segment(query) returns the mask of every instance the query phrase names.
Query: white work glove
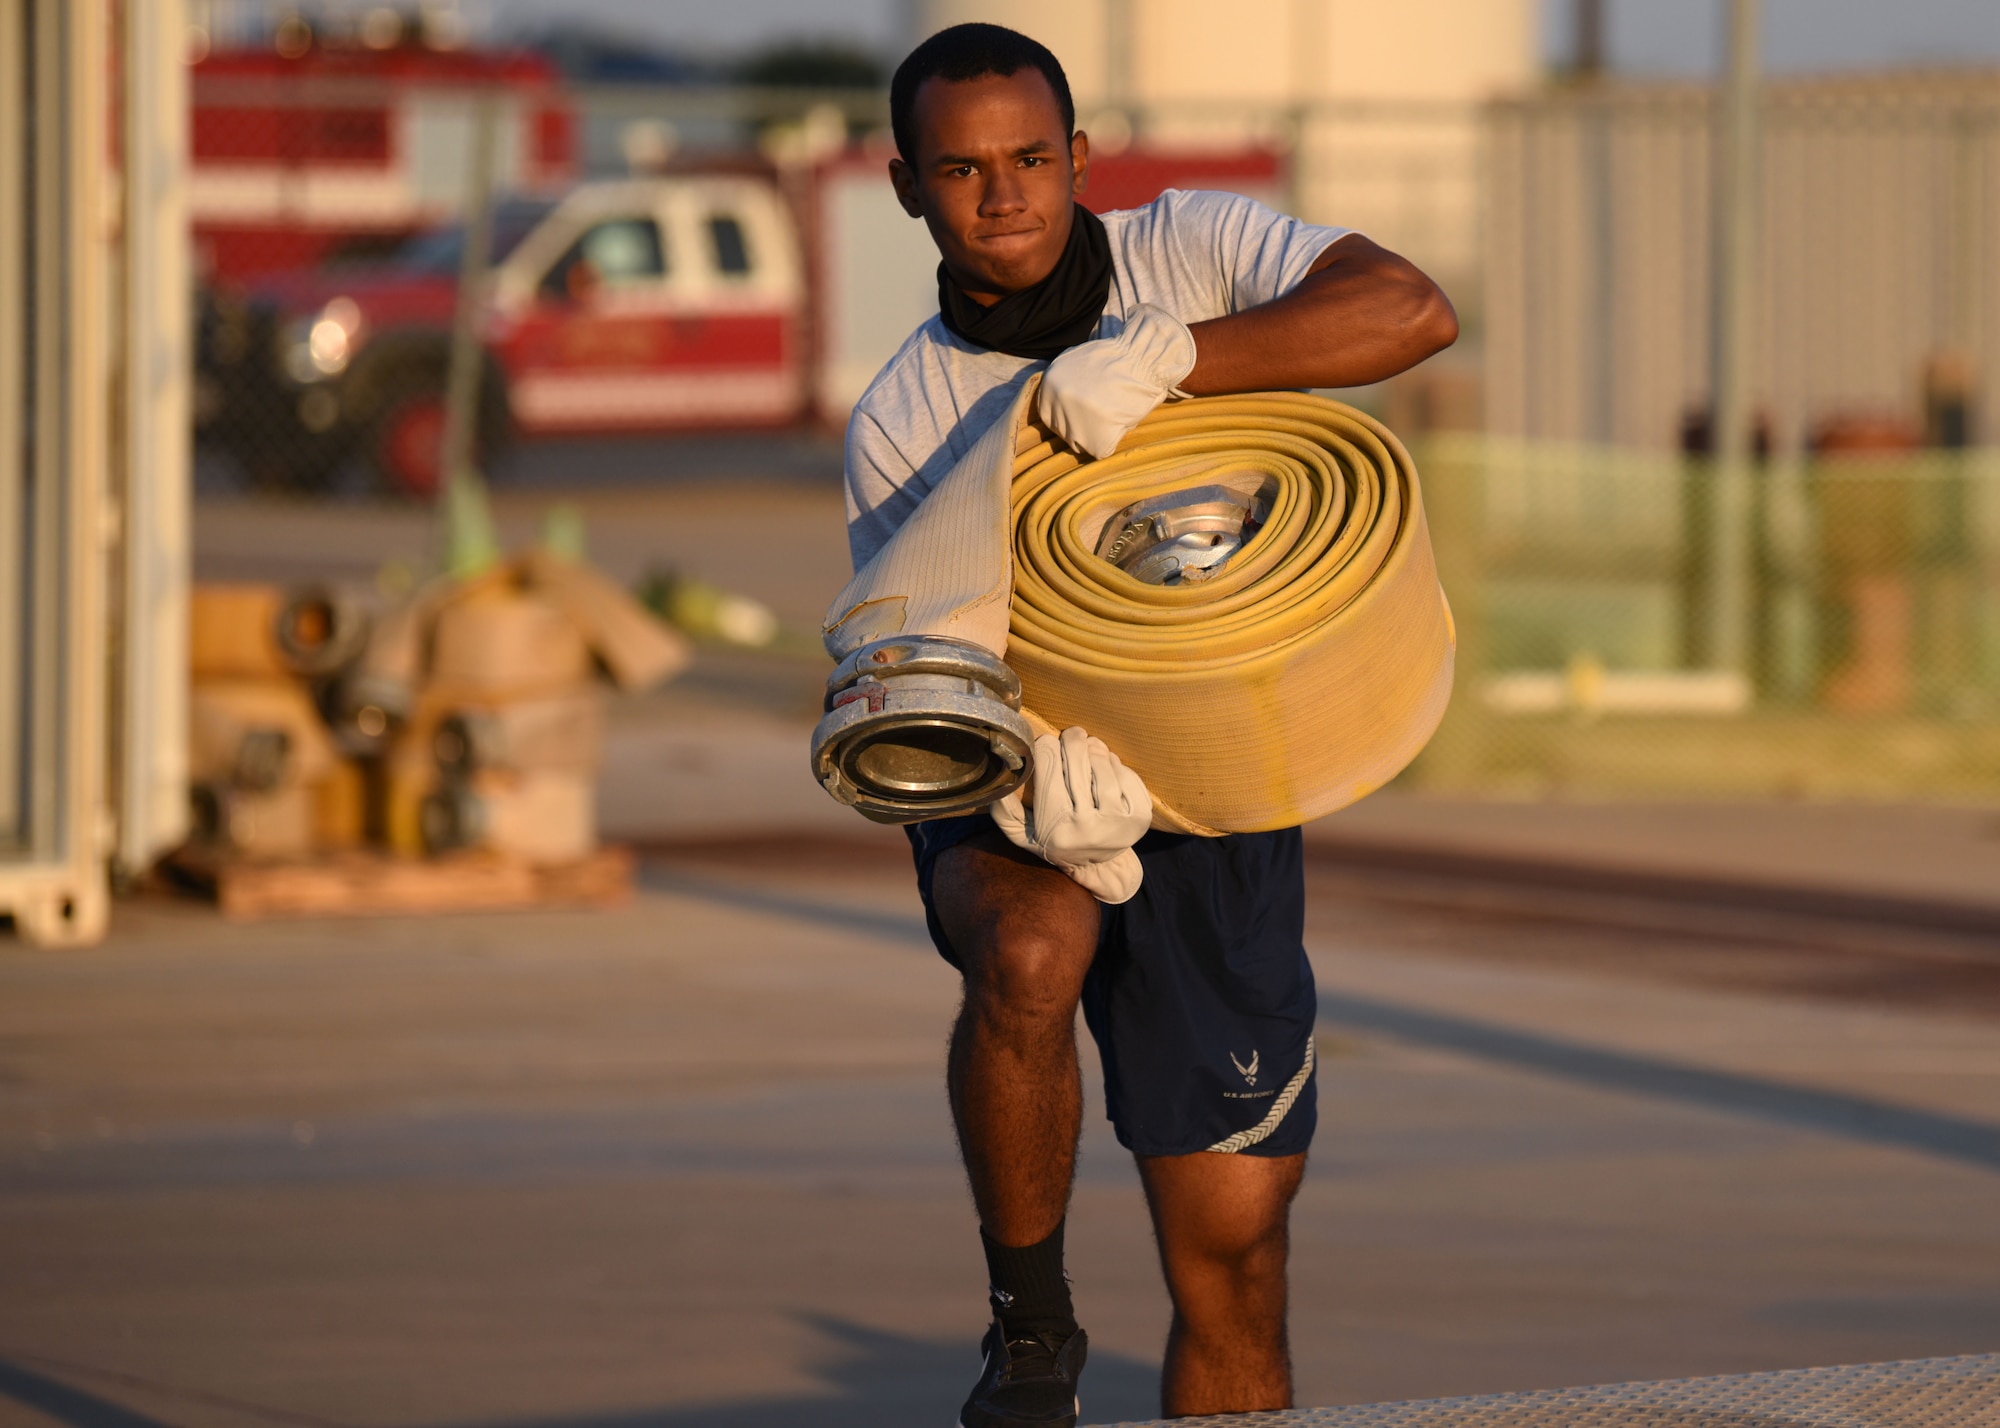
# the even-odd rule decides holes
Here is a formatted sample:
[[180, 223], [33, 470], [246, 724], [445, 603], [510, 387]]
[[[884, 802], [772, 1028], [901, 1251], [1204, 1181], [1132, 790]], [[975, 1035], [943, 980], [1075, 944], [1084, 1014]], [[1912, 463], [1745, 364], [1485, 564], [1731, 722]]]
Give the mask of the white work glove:
[[1118, 904], [1129, 900], [1141, 886], [1142, 868], [1132, 847], [1149, 828], [1152, 815], [1151, 797], [1142, 780], [1098, 739], [1073, 726], [1059, 735], [1041, 735], [1034, 744], [1032, 827], [1018, 790], [990, 806], [993, 819], [1010, 841], [1060, 869], [1104, 903]]
[[1082, 343], [1056, 356], [1043, 377], [1037, 405], [1041, 419], [1073, 449], [1100, 458], [1109, 455], [1133, 427], [1175, 390], [1196, 364], [1196, 344], [1188, 326], [1160, 308], [1144, 304], [1136, 308], [1120, 335]]

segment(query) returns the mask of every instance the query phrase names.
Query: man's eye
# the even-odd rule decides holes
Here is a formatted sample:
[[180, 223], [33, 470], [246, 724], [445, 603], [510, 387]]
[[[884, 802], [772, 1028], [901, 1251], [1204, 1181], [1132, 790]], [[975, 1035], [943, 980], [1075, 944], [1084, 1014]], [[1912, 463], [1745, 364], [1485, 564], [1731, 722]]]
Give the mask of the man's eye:
[[1045, 164], [1047, 160], [1041, 157], [1029, 156], [1022, 160], [1023, 165], [1027, 167], [1037, 167]]
[[970, 177], [975, 171], [974, 167], [970, 165], [961, 165], [951, 170], [950, 175], [958, 177]]

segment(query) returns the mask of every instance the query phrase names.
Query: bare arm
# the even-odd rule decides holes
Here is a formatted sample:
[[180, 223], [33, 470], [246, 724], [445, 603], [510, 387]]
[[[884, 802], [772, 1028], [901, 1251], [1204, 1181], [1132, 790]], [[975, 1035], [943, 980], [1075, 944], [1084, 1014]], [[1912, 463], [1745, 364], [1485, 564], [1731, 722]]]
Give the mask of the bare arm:
[[1451, 345], [1459, 334], [1456, 314], [1441, 289], [1414, 265], [1359, 234], [1349, 234], [1330, 244], [1295, 288], [1274, 300], [1236, 314], [1192, 325], [1198, 360], [1180, 388], [1196, 396], [1293, 388], [1359, 386], [1387, 379]]

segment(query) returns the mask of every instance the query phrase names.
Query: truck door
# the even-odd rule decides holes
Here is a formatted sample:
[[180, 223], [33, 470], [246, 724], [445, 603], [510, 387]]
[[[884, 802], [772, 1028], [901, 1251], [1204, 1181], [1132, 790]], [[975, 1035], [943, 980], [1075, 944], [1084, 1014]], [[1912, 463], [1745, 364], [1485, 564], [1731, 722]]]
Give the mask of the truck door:
[[626, 430], [661, 425], [661, 404], [686, 321], [669, 283], [673, 258], [656, 215], [628, 214], [596, 218], [543, 274], [533, 300], [506, 344], [513, 415], [525, 430], [540, 432]]
[[756, 188], [717, 186], [714, 190], [688, 192], [677, 216], [699, 268], [688, 275], [704, 310], [702, 323], [678, 355], [685, 365], [687, 400], [710, 421], [746, 425], [776, 424], [798, 419], [804, 394], [799, 329], [802, 304], [791, 273], [790, 227], [770, 195]]

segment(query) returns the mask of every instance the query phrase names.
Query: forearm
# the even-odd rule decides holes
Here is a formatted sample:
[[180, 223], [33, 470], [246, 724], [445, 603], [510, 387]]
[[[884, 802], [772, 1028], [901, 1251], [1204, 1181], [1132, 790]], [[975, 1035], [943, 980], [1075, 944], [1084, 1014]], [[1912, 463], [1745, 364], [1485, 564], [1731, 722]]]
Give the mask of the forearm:
[[1192, 325], [1196, 346], [1196, 364], [1179, 386], [1195, 396], [1282, 389], [1361, 386], [1394, 376], [1453, 343], [1458, 331], [1456, 315], [1441, 289], [1413, 265], [1359, 235], [1350, 235], [1330, 246], [1298, 286], [1282, 297], [1240, 313]]

